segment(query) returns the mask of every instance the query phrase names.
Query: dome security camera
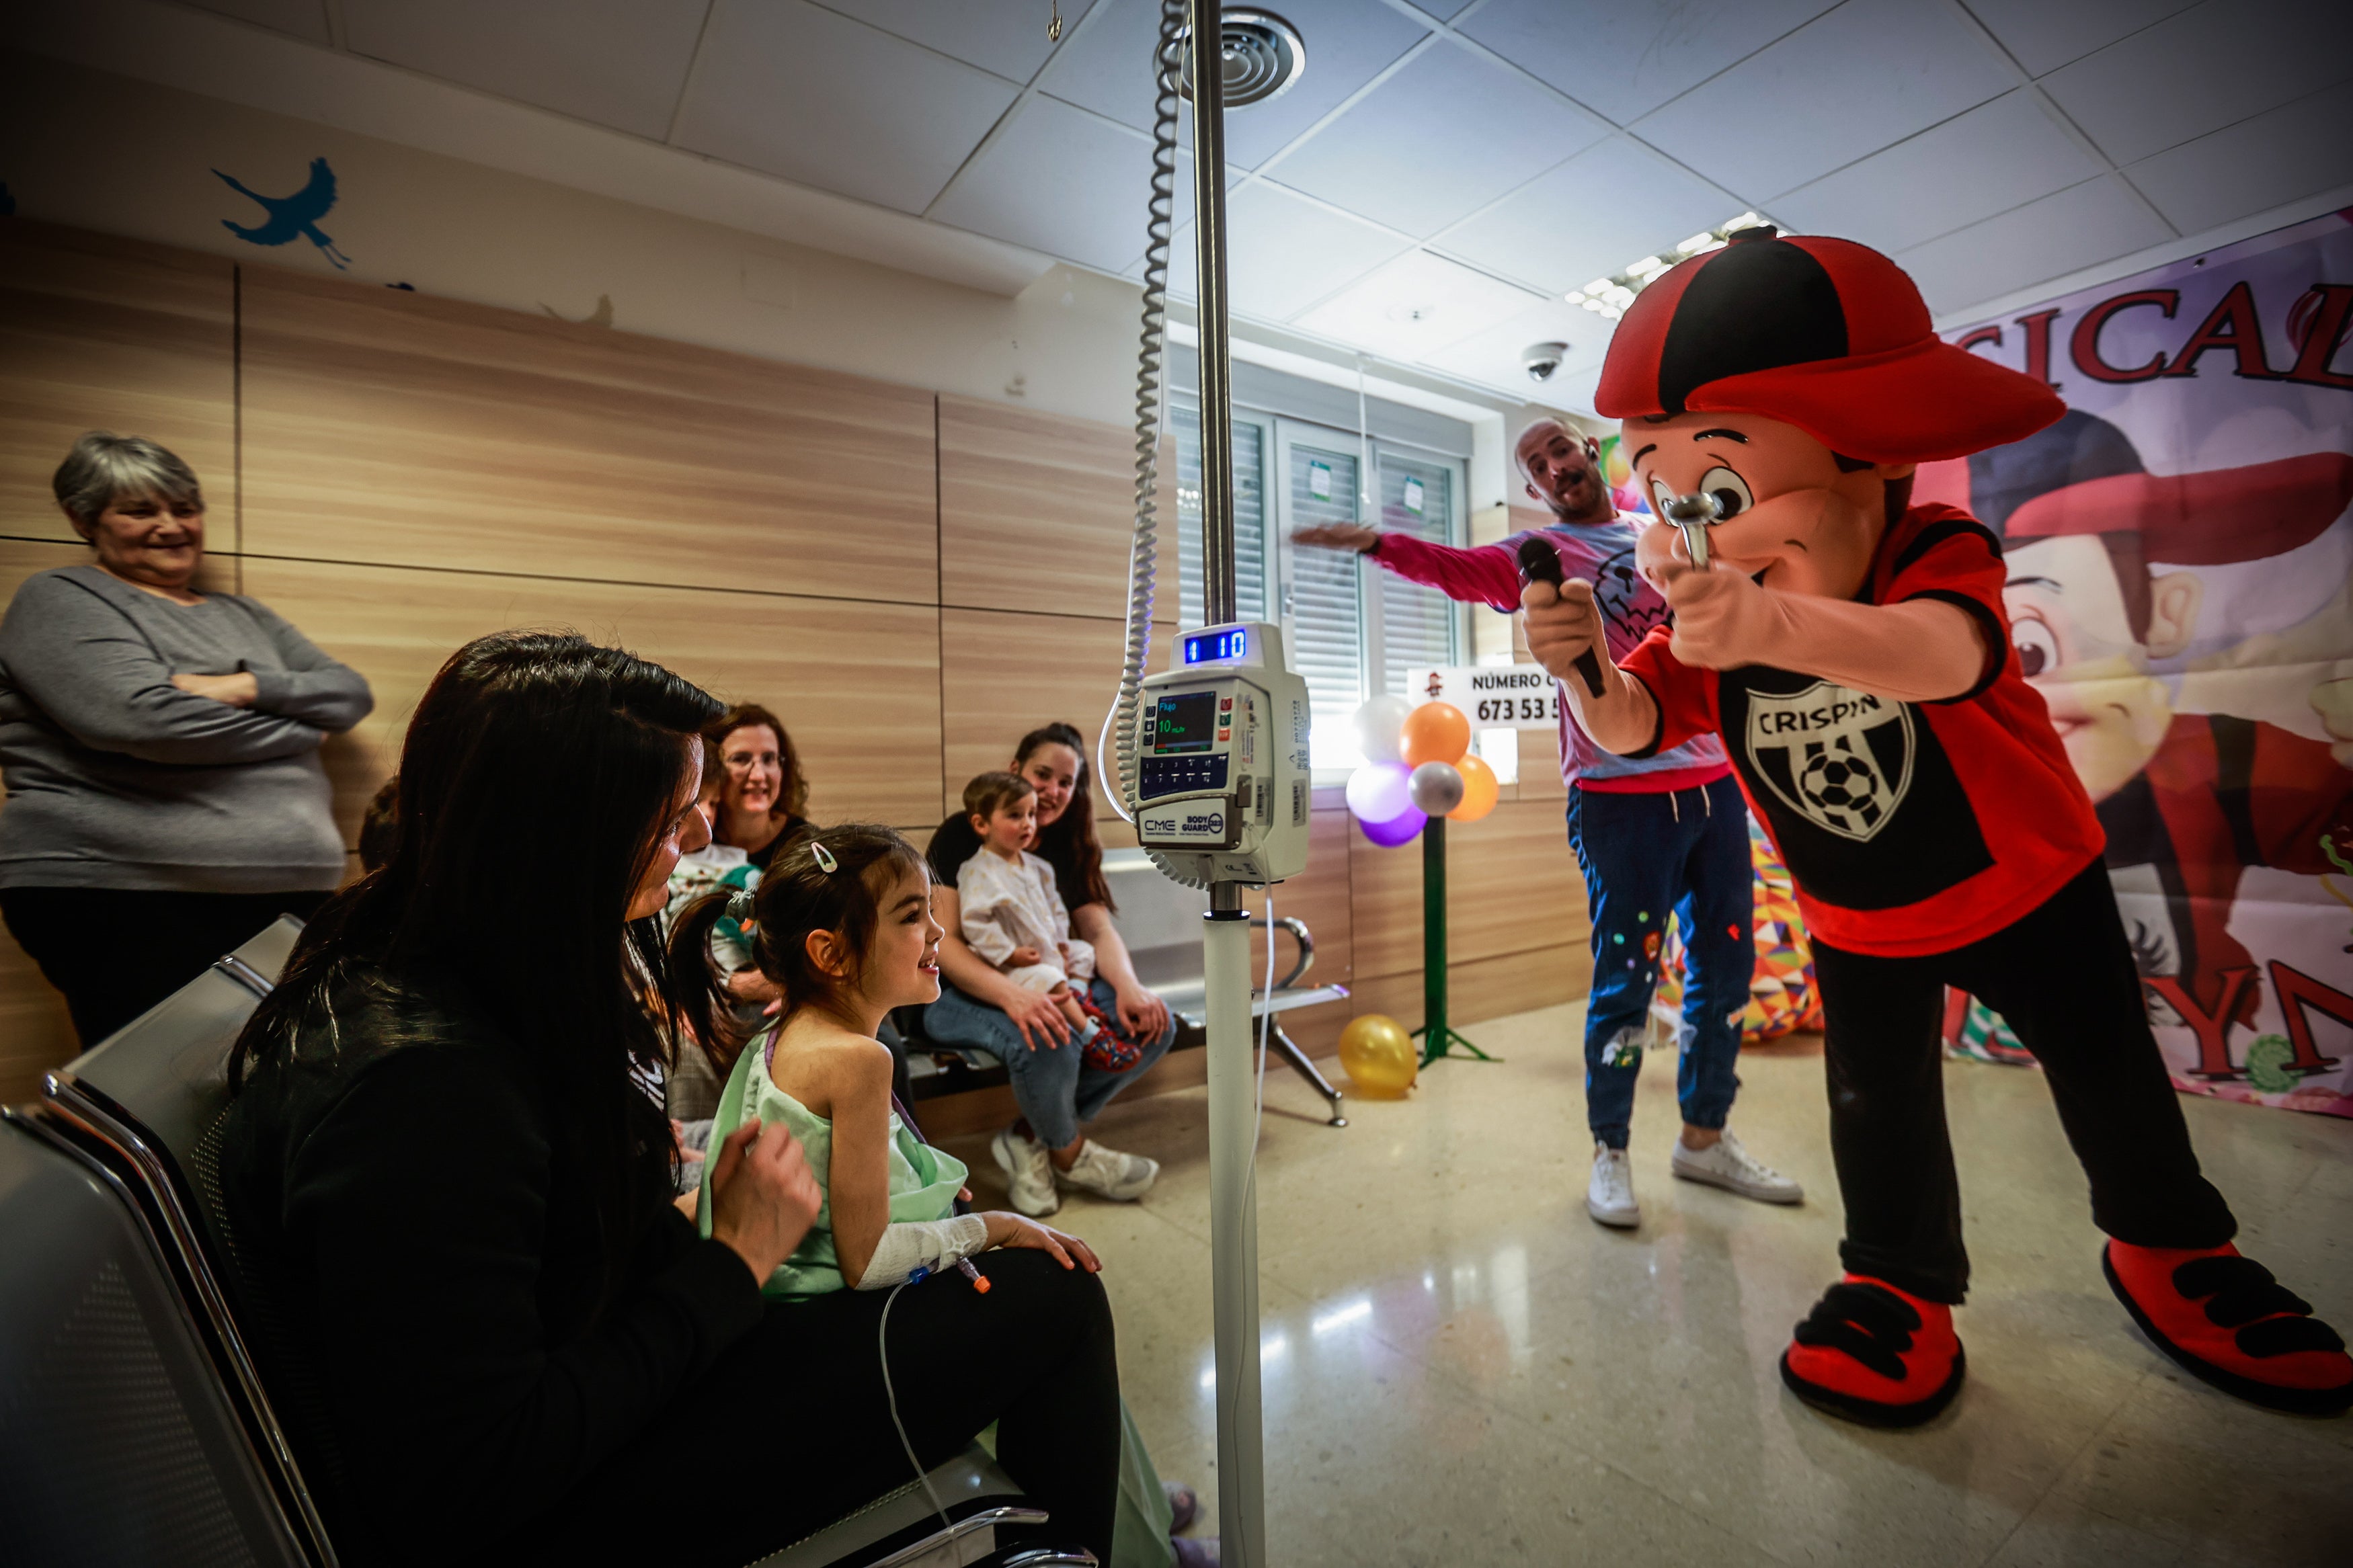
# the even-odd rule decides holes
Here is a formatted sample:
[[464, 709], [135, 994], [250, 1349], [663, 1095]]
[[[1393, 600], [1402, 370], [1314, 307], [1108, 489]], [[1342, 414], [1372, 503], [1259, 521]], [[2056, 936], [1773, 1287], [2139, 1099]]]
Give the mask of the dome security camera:
[[1530, 380], [1540, 383], [1549, 380], [1567, 355], [1568, 346], [1562, 342], [1543, 342], [1531, 344], [1522, 351], [1521, 360]]

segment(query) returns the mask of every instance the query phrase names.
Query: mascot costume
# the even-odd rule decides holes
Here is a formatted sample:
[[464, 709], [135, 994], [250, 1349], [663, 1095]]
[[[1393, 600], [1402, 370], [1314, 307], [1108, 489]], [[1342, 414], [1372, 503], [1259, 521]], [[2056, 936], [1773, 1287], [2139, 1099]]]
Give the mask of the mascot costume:
[[[1757, 228], [1668, 271], [1637, 298], [1615, 333], [1597, 394], [1661, 519], [1641, 539], [1641, 563], [1676, 613], [1612, 669], [1588, 584], [1530, 584], [1523, 599], [1532, 651], [1559, 677], [1588, 735], [1605, 748], [1638, 758], [1715, 731], [1793, 879], [1813, 944], [1823, 1006], [1832, 1149], [1847, 1214], [1841, 1276], [1797, 1329], [1780, 1364], [1785, 1384], [1810, 1405], [1857, 1421], [1900, 1427], [1931, 1419], [1957, 1394], [1966, 1362], [1951, 1317], [1968, 1285], [1958, 1192], [1942, 1100], [1940, 1026], [1947, 984], [1995, 1006], [2042, 1064], [2065, 1132], [2087, 1175], [2106, 1279], [2135, 1321], [2176, 1363], [2222, 1390], [2274, 1409], [2332, 1415], [2353, 1404], [2353, 1358], [2310, 1307], [2232, 1245], [2236, 1222], [2199, 1166], [2146, 1014], [2137, 969], [2103, 865], [2101, 827], [2038, 695], [2021, 678], [2004, 616], [2001, 546], [1982, 524], [1951, 506], [1909, 504], [1915, 467], [2017, 441], [2062, 417], [2064, 405], [2045, 384], [1942, 342], [1914, 282], [1888, 258], [1859, 244]], [[1611, 671], [1599, 698], [1567, 675], [1588, 651]]]

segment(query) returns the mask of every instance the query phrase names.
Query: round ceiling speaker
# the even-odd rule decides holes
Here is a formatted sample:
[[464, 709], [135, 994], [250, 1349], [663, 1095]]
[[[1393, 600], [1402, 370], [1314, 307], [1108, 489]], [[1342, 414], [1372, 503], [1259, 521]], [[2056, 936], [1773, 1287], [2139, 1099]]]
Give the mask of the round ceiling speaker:
[[[1290, 22], [1272, 13], [1253, 8], [1232, 8], [1221, 13], [1221, 48], [1223, 102], [1228, 109], [1242, 108], [1270, 100], [1286, 91], [1303, 75], [1307, 58], [1299, 32]], [[1186, 99], [1192, 98], [1189, 27], [1180, 40], [1181, 58], [1185, 63], [1179, 84]]]

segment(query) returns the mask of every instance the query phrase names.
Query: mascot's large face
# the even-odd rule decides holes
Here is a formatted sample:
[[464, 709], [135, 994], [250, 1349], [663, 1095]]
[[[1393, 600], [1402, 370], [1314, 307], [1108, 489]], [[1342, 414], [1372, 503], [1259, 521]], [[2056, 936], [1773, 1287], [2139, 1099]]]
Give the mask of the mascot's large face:
[[[1749, 414], [1687, 413], [1661, 418], [1636, 417], [1621, 423], [1622, 441], [1640, 485], [1660, 516], [1670, 496], [1705, 492], [1716, 499], [1721, 521], [1710, 531], [1710, 548], [1723, 567], [1760, 577], [1765, 586], [1786, 592], [1851, 597], [1861, 588], [1884, 527], [1884, 485], [1912, 473], [1914, 465], [1878, 465], [1843, 472], [1830, 447], [1795, 426]], [[1662, 521], [1648, 531], [1643, 554], [1686, 559], [1679, 533]]]

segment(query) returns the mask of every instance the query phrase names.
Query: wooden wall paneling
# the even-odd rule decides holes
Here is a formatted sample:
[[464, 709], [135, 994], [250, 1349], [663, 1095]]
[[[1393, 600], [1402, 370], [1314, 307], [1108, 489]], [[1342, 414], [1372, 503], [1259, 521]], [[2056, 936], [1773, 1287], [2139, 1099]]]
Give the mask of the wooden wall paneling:
[[[1450, 962], [1456, 966], [1492, 957], [1584, 941], [1589, 931], [1584, 884], [1558, 813], [1546, 803], [1502, 803], [1481, 822], [1447, 825]], [[1360, 977], [1419, 971], [1422, 954], [1420, 842], [1394, 849], [1379, 848], [1351, 829], [1355, 964]]]
[[[1124, 631], [1120, 622], [1055, 615], [1001, 613], [951, 607], [940, 610], [944, 767], [941, 814], [959, 810], [964, 786], [974, 775], [1007, 765], [1018, 740], [1029, 730], [1056, 720], [1072, 724], [1086, 737], [1090, 763], [1096, 736], [1115, 696], [1124, 649]], [[1107, 845], [1134, 845], [1134, 834], [1113, 811], [1100, 779], [1096, 780], [1095, 814], [1099, 835]]]
[[198, 475], [210, 510], [208, 543], [218, 552], [236, 551], [237, 484], [234, 438], [235, 268], [227, 259], [16, 218], [0, 224], [0, 533], [71, 541], [76, 537], [54, 500], [50, 479], [74, 439], [92, 427], [150, 437], [177, 453]]
[[[1449, 1016], [1454, 1025], [1466, 1027], [1477, 1022], [1579, 1000], [1589, 993], [1591, 963], [1587, 945], [1580, 942], [1545, 947], [1527, 952], [1454, 963], [1449, 973]], [[1409, 1030], [1421, 1026], [1424, 1012], [1421, 977], [1418, 973], [1361, 978], [1352, 997], [1353, 1016], [1378, 1013], [1393, 1017]], [[1564, 1048], [1577, 1050], [1577, 1036], [1564, 1041]]]
[[936, 599], [936, 507], [934, 398], [923, 391], [451, 300], [264, 268], [247, 268], [242, 306], [247, 552], [267, 555], [919, 603]]
[[570, 583], [322, 563], [249, 560], [247, 588], [329, 651], [366, 674], [375, 692], [375, 711], [356, 731], [330, 743], [326, 758], [336, 786], [338, 820], [352, 833], [366, 801], [396, 763], [399, 743], [416, 703], [437, 668], [464, 642], [488, 632], [513, 626], [571, 626], [597, 640], [617, 643], [702, 685], [723, 700], [754, 700], [775, 710], [790, 729], [811, 784], [809, 812], [818, 821], [923, 822], [939, 798], [939, 676], [934, 608], [649, 586]]
[[[1125, 427], [944, 395], [939, 399], [941, 603], [951, 605], [1116, 618], [1124, 616], [1134, 509], [1134, 437]], [[1176, 618], [1176, 513], [1174, 443], [1165, 441], [1159, 469], [1160, 586], [1155, 616], [1173, 628]]]

